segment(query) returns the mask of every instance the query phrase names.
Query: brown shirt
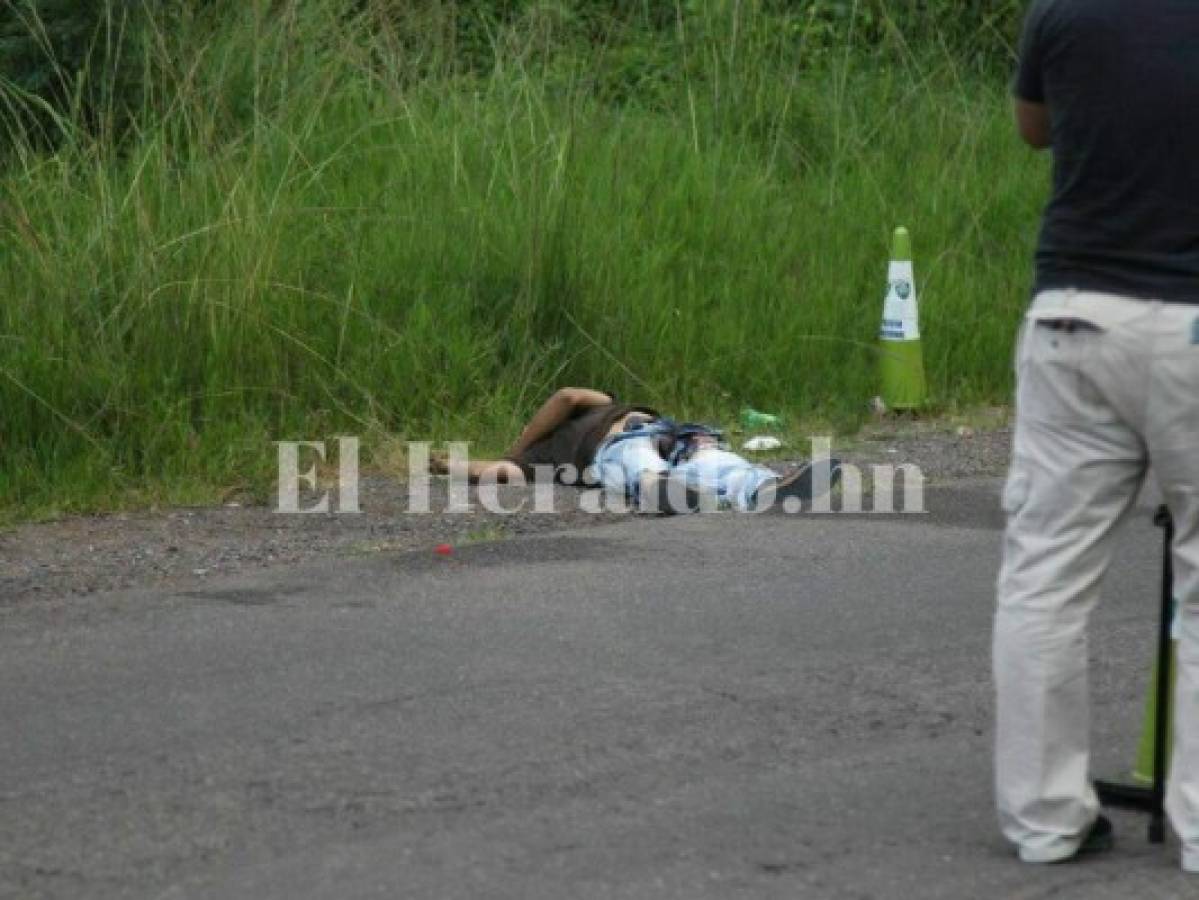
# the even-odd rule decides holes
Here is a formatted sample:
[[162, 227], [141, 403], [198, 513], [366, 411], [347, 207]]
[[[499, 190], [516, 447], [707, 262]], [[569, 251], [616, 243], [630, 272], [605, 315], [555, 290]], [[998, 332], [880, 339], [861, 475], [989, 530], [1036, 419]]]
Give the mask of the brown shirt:
[[579, 475], [593, 463], [598, 447], [618, 421], [631, 413], [640, 413], [657, 418], [659, 413], [647, 407], [618, 404], [611, 404], [578, 410], [573, 417], [558, 427], [554, 432], [531, 445], [521, 454], [511, 460], [521, 467], [527, 477], [533, 477], [535, 465], [552, 466], [557, 470], [555, 477], [564, 483], [574, 483], [574, 479], [565, 479], [561, 467], [568, 465], [573, 466], [575, 476]]

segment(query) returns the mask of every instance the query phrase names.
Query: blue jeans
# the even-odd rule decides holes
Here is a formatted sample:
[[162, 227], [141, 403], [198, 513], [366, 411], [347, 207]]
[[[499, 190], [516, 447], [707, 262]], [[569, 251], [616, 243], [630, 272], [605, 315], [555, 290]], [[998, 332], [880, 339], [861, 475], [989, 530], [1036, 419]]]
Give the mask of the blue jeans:
[[604, 441], [597, 452], [594, 464], [601, 484], [607, 490], [621, 492], [634, 503], [639, 500], [640, 478], [647, 472], [670, 475], [681, 479], [690, 487], [714, 494], [722, 507], [732, 507], [743, 511], [751, 508], [756, 494], [764, 483], [778, 478], [777, 473], [766, 467], [753, 464], [733, 452], [713, 447], [701, 448], [673, 468], [658, 454], [652, 435], [626, 437], [618, 435]]

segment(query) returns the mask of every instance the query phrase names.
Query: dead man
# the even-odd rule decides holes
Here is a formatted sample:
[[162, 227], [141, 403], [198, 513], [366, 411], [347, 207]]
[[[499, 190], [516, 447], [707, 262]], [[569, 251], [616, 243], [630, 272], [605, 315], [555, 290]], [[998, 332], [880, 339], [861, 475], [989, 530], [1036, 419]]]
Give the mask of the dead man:
[[695, 423], [678, 423], [649, 407], [618, 403], [613, 395], [594, 389], [565, 387], [556, 391], [538, 410], [502, 459], [465, 461], [459, 465], [441, 456], [430, 460], [434, 472], [478, 481], [515, 482], [551, 477], [564, 484], [600, 488], [620, 494], [640, 511], [667, 514], [690, 512], [713, 507], [760, 512], [795, 497], [801, 505], [837, 483], [841, 471], [837, 459], [825, 459], [799, 466], [782, 475], [731, 452], [720, 430]]

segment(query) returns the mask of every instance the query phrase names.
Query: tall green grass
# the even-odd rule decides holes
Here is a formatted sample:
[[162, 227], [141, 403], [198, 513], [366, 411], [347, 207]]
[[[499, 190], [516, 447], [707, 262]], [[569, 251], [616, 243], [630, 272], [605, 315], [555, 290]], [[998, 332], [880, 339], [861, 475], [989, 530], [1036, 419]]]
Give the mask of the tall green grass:
[[[1003, 401], [1010, 390], [1010, 346], [1027, 290], [1030, 255], [1047, 172], [1012, 136], [1003, 75], [981, 72], [944, 50], [917, 50], [896, 39], [883, 56], [850, 49], [809, 54], [801, 21], [788, 34], [741, 4], [716, 4], [703, 16], [682, 17], [651, 44], [611, 40], [558, 47], [551, 16], [493, 36], [496, 65], [484, 73], [460, 70], [443, 42], [421, 42], [321, 3], [290, 3], [270, 13], [262, 3], [147, 40], [146, 66], [154, 74], [128, 140], [96, 135], [68, 116], [54, 120], [61, 137], [53, 151], [17, 132], [0, 174], [0, 506], [23, 513], [87, 508], [134, 498], [196, 499], [233, 484], [259, 488], [271, 479], [275, 440], [345, 434], [474, 439], [485, 449], [504, 445], [544, 395], [562, 384], [595, 385], [690, 416], [721, 419], [744, 403], [851, 425], [875, 392], [876, 341], [890, 230], [901, 223], [913, 231], [928, 373], [936, 405]], [[5, 103], [35, 102], [9, 89]]]

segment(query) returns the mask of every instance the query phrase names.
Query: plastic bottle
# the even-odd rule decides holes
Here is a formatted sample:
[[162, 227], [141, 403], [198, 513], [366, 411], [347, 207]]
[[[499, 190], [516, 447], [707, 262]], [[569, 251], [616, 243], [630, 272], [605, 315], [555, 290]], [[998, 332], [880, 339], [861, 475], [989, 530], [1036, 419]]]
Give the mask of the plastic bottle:
[[741, 409], [741, 421], [745, 428], [749, 429], [777, 427], [782, 425], [782, 417], [778, 415], [762, 412], [747, 406]]

